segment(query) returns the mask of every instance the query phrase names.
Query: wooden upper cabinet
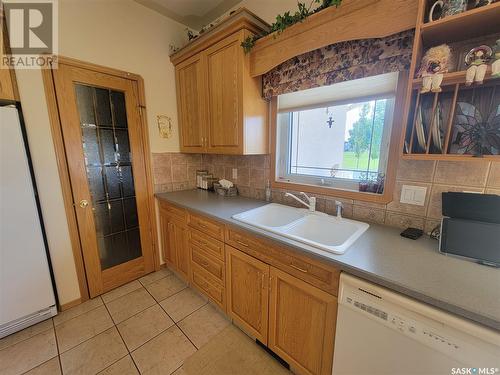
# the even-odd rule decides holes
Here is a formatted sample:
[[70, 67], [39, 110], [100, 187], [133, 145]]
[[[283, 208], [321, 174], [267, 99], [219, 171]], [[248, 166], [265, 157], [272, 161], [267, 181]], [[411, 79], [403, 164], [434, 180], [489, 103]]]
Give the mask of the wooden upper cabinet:
[[202, 63], [202, 55], [198, 54], [180, 64], [176, 68], [177, 96], [179, 119], [180, 139], [182, 151], [187, 152], [201, 152], [205, 151], [205, 126], [206, 120], [204, 98], [205, 94], [204, 83], [204, 67]]
[[296, 368], [300, 374], [321, 375], [332, 375], [332, 370], [337, 304], [337, 298], [311, 285], [271, 266], [271, 285], [269, 319], [269, 332], [268, 347]]
[[268, 104], [262, 97], [261, 79], [250, 77], [250, 64], [249, 55], [244, 52], [241, 43], [246, 38], [262, 32], [268, 28], [267, 24], [245, 9], [241, 9], [232, 16], [206, 33], [172, 56], [171, 60], [176, 67], [176, 77], [179, 123], [182, 152], [228, 154], [268, 154]]
[[209, 121], [208, 125], [209, 143], [209, 149], [215, 151], [222, 153], [226, 151], [230, 153], [238, 153], [241, 144], [242, 136], [241, 132], [243, 128], [241, 125], [242, 109], [241, 64], [243, 51], [240, 45], [241, 41], [238, 34], [227, 38], [206, 51], [206, 55], [208, 75], [208, 95]]

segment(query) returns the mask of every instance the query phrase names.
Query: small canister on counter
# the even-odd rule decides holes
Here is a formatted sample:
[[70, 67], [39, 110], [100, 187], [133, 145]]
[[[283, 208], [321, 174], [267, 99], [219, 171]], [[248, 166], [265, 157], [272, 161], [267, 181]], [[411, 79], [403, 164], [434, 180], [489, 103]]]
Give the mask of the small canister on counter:
[[220, 178], [213, 177], [209, 179], [208, 178], [207, 184], [208, 190], [212, 191], [216, 190], [214, 188], [214, 184], [218, 183], [219, 179]]
[[196, 187], [198, 188], [202, 188], [202, 177], [209, 174], [207, 170], [197, 170], [196, 173]]
[[201, 177], [201, 188], [205, 190], [208, 190], [213, 189], [213, 182], [214, 178], [212, 174], [206, 174]]

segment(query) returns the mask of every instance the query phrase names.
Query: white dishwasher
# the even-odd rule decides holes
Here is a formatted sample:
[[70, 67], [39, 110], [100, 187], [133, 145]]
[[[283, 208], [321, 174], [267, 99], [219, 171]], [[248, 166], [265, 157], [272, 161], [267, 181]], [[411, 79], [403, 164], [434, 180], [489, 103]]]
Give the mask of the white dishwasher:
[[340, 280], [340, 287], [333, 370], [333, 375], [448, 375], [461, 374], [484, 375], [500, 374], [500, 333], [467, 321], [383, 288], [343, 273]]

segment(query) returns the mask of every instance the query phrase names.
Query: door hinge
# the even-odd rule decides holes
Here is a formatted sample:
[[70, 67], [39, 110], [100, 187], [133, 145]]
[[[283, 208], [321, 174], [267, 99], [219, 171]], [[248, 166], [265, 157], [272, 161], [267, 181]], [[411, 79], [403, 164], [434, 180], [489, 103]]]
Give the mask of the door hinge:
[[139, 105], [138, 108], [139, 108], [139, 112], [142, 117], [143, 114], [143, 108], [146, 109], [146, 107], [142, 105]]

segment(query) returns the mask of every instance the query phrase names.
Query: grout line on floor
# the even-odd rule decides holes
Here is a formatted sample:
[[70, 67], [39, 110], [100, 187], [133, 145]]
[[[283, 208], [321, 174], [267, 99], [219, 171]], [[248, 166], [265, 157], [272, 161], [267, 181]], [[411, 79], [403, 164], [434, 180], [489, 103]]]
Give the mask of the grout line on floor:
[[[40, 334], [45, 333], [49, 330], [53, 328], [55, 332], [55, 327], [52, 318], [48, 318], [52, 320], [52, 327], [37, 333], [37, 334], [34, 335], [23, 339], [7, 346], [1, 349], [0, 348], [0, 352], [13, 346], [21, 343], [39, 335]], [[22, 330], [17, 332], [12, 333], [12, 334], [0, 339], [0, 341], [15, 334], [23, 331], [25, 329]], [[44, 321], [37, 323], [38, 324], [42, 323]], [[28, 327], [24, 329], [31, 328], [29, 327]]]
[[174, 373], [180, 369], [184, 364], [183, 362], [181, 365], [169, 374], [170, 375]]
[[[157, 301], [156, 303], [165, 313], [171, 320], [173, 324], [161, 332], [155, 335], [136, 348], [131, 352], [129, 351], [131, 357], [135, 364], [135, 362], [132, 353], [136, 351], [148, 343], [162, 334], [166, 331], [174, 326], [176, 326], [180, 329], [172, 318], [162, 307]], [[182, 330], [180, 331], [187, 337]], [[125, 345], [128, 351], [128, 347], [125, 343]], [[117, 329], [119, 332], [118, 328]], [[121, 333], [120, 336], [121, 338]], [[124, 342], [123, 338], [122, 339]], [[137, 363], [136, 366], [137, 368]]]
[[[116, 323], [115, 323], [113, 318], [107, 306], [105, 304], [105, 307], [109, 315], [110, 316], [114, 326], [120, 337], [125, 347], [126, 348], [128, 353], [130, 353], [130, 350], [129, 350], [127, 345], [121, 334], [120, 330], [118, 328]], [[141, 312], [144, 311], [143, 309]], [[129, 319], [124, 320], [125, 321]]]
[[[135, 361], [127, 344], [123, 338], [121, 333], [116, 323], [115, 323], [107, 306], [104, 304], [108, 313], [109, 314], [118, 333], [127, 351], [127, 356], [131, 356], [130, 357], [133, 363], [139, 374], [141, 373]], [[124, 358], [123, 356], [122, 358], [115, 362], [111, 365], [105, 368], [107, 368], [111, 366], [115, 363]], [[125, 321], [131, 318], [140, 313], [141, 312], [138, 313], [125, 320], [123, 321]], [[140, 312], [144, 311], [146, 310], [143, 310]], [[153, 304], [151, 307], [154, 306]], [[146, 341], [147, 342], [151, 340]], [[137, 350], [137, 349], [138, 348], [134, 349]], [[102, 370], [103, 371], [106, 369]]]
[[[198, 348], [185, 332], [179, 326], [175, 321], [161, 305], [158, 301], [157, 303], [160, 307], [172, 321], [174, 324], [188, 340], [194, 347], [197, 351], [199, 349]], [[190, 287], [186, 284], [186, 288], [184, 288], [178, 292], [164, 299], [165, 300], [179, 293], [188, 288]], [[188, 315], [188, 316], [192, 314], [200, 309], [204, 306], [207, 304], [205, 304], [199, 308]], [[180, 322], [186, 318], [187, 316], [186, 317], [179, 321]], [[149, 341], [153, 339], [148, 340]], [[169, 327], [170, 328], [173, 326]]]
[[[147, 290], [145, 286], [141, 283], [139, 283], [140, 285], [140, 287], [131, 291], [116, 298], [110, 301], [106, 302], [103, 300], [102, 300], [104, 305], [106, 305], [113, 302], [118, 300], [124, 297], [141, 289], [142, 288]], [[123, 284], [126, 285], [128, 284]]]
[[61, 361], [59, 346], [56, 330], [56, 328], [54, 320], [52, 318], [52, 322], [56, 343], [57, 355], [60, 369], [60, 373], [63, 374], [62, 359]]
[[198, 352], [199, 348], [189, 337], [178, 324], [175, 324], [176, 326], [181, 332], [188, 340], [194, 347]]
[[[53, 322], [54, 330], [59, 326], [64, 324], [81, 316], [95, 310], [100, 307], [106, 304], [104, 302], [100, 296], [97, 297], [93, 298], [95, 299], [100, 298], [102, 303], [102, 305], [99, 305], [92, 308], [73, 317], [62, 322], [57, 325], [56, 325], [54, 321]], [[71, 310], [72, 309], [68, 309], [67, 311]], [[75, 306], [76, 307], [81, 305], [79, 305]]]
[[130, 353], [127, 353], [126, 355], [113, 362], [108, 366], [107, 365], [104, 369], [100, 370], [97, 374], [101, 373], [101, 372], [105, 371], [112, 366], [126, 357], [130, 355]]
[[[173, 275], [173, 272], [167, 268], [166, 269], [171, 273], [162, 276], [162, 277], [156, 280], [155, 280], [149, 284], [148, 285], [152, 284], [156, 282], [172, 275]], [[144, 287], [146, 287], [146, 286], [140, 279], [149, 275], [151, 275], [157, 272], [161, 272], [160, 271], [156, 271], [151, 273], [150, 273], [143, 276], [139, 279], [138, 280], [140, 284]]]

